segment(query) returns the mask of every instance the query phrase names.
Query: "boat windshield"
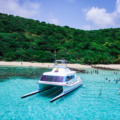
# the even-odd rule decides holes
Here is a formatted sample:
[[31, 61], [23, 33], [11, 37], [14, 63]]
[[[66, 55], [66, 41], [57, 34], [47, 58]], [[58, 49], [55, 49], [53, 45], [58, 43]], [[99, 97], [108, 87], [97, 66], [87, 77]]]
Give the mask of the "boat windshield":
[[56, 82], [63, 82], [63, 76], [54, 76], [42, 75], [41, 79], [39, 80], [43, 81]]

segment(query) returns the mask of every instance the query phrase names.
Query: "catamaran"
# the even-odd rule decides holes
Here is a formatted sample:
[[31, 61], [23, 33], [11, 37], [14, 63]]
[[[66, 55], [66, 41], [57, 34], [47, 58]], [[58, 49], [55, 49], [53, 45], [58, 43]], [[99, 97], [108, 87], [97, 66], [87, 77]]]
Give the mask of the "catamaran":
[[79, 87], [83, 85], [82, 79], [78, 76], [76, 76], [76, 72], [71, 70], [67, 67], [67, 63], [69, 63], [65, 60], [57, 60], [56, 59], [55, 64], [52, 71], [51, 72], [47, 72], [43, 73], [43, 74], [38, 82], [39, 86], [39, 89], [38, 90], [31, 93], [25, 95], [20, 98], [22, 98], [38, 93], [46, 90], [51, 89], [54, 87], [61, 87], [62, 91], [61, 89], [62, 92], [51, 100], [49, 101], [52, 102], [63, 96]]

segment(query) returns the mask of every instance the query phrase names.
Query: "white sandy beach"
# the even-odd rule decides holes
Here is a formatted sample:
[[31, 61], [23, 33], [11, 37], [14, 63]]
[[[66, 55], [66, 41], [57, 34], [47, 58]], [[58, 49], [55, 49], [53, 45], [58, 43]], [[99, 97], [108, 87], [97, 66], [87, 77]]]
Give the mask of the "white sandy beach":
[[[40, 63], [34, 62], [36, 63], [28, 62], [10, 62], [0, 61], [0, 66], [21, 66], [34, 67], [40, 67], [47, 68], [45, 67], [49, 68], [47, 67], [52, 68], [54, 65], [54, 63]], [[67, 67], [76, 68], [90, 68], [92, 67], [88, 65], [74, 64], [67, 64]]]
[[[19, 66], [34, 67], [38, 67], [49, 68], [47, 67], [52, 68], [54, 65], [54, 63], [40, 63], [34, 62], [36, 63], [28, 62], [10, 62], [0, 61], [0, 66]], [[98, 65], [94, 65], [96, 66], [108, 68], [119, 69], [120, 69], [120, 64], [110, 64], [108, 65], [100, 64]], [[74, 64], [67, 64], [68, 67], [75, 68], [90, 68], [92, 67], [88, 65]]]
[[99, 65], [95, 65], [93, 66], [102, 67], [115, 69], [120, 69], [120, 64], [107, 64], [109, 65], [101, 64], [97, 64]]

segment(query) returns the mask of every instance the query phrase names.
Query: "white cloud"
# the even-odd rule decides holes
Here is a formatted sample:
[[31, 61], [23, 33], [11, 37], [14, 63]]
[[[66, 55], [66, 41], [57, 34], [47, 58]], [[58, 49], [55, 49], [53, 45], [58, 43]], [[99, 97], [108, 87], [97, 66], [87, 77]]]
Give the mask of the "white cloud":
[[51, 18], [50, 22], [53, 24], [59, 25], [57, 24], [59, 24], [59, 20], [56, 18]]
[[116, 5], [116, 12], [119, 13], [120, 13], [120, 0], [117, 0]]
[[35, 17], [35, 16], [40, 14], [40, 3], [34, 2], [28, 1], [30, 0], [23, 1], [23, 3], [20, 3], [20, 0], [0, 0], [0, 4], [1, 8], [0, 6], [0, 12], [4, 13], [11, 14], [23, 17], [30, 18]]
[[84, 30], [91, 30], [92, 29], [90, 25], [83, 25], [82, 28]]
[[86, 17], [86, 19], [89, 21], [91, 21], [96, 25], [103, 27], [105, 26], [105, 27], [109, 25], [114, 25], [114, 19], [112, 14], [106, 12], [106, 9], [102, 8], [104, 9], [100, 9], [96, 7], [97, 8], [93, 7], [87, 12]]
[[59, 23], [59, 19], [55, 17], [51, 12], [49, 15], [48, 22], [54, 24], [58, 25]]
[[103, 28], [109, 28], [116, 27], [120, 27], [119, 20], [120, 22], [120, 0], [117, 0], [116, 5], [116, 10], [112, 11], [114, 12], [108, 13], [106, 9], [104, 8], [93, 7], [86, 11], [83, 12], [86, 12], [86, 19], [87, 21], [91, 21], [96, 27]]

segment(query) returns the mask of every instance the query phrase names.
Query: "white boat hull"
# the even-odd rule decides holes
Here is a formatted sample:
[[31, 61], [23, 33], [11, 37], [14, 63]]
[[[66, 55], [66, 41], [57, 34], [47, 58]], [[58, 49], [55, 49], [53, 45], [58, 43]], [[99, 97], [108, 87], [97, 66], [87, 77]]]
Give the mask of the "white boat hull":
[[63, 86], [63, 92], [52, 99], [50, 102], [52, 102], [65, 95], [74, 90], [83, 85], [82, 81], [81, 83], [77, 84], [73, 86]]
[[48, 82], [44, 81], [45, 82], [41, 81], [38, 82], [39, 86], [39, 90], [41, 91], [42, 90], [49, 89], [53, 87], [61, 86], [63, 90], [62, 89], [62, 93], [53, 98], [50, 102], [52, 102], [61, 97], [74, 90], [79, 87], [83, 85], [83, 83], [82, 81], [79, 77], [77, 78], [72, 81], [70, 81], [63, 83]]
[[83, 83], [78, 83], [78, 84], [71, 86], [64, 86], [63, 89], [64, 94], [65, 93], [73, 90], [83, 85]]

